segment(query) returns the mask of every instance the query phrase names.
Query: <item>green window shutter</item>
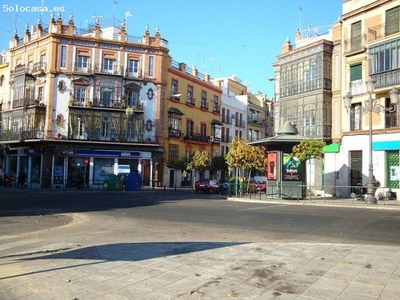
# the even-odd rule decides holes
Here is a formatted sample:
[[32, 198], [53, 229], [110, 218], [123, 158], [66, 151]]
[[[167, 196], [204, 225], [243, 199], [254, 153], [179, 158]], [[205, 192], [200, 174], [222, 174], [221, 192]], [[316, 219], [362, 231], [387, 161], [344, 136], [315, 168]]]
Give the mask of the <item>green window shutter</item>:
[[399, 27], [400, 12], [400, 8], [399, 6], [392, 9], [386, 11], [385, 33], [386, 36], [399, 32], [400, 26]]
[[350, 65], [350, 81], [359, 80], [357, 79], [362, 79], [362, 64], [360, 63], [355, 63], [357, 64]]

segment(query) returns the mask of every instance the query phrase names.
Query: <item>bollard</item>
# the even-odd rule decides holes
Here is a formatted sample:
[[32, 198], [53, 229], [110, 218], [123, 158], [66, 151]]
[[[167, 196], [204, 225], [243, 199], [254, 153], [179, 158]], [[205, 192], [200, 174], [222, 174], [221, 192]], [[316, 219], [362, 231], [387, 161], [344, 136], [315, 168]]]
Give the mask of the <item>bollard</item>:
[[166, 185], [164, 185], [164, 193], [166, 190]]
[[177, 188], [176, 185], [175, 185], [174, 189], [176, 192]]

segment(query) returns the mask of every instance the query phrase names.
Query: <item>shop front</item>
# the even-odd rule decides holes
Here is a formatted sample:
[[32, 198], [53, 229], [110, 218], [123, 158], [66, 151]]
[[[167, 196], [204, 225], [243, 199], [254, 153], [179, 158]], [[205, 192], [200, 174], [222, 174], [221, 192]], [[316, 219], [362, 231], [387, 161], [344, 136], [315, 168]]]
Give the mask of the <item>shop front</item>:
[[100, 188], [108, 176], [112, 174], [118, 175], [118, 166], [122, 165], [129, 166], [131, 172], [137, 171], [142, 174], [143, 161], [151, 161], [151, 152], [131, 151], [118, 151], [96, 150], [69, 150], [62, 156], [54, 156], [54, 161], [53, 184], [55, 188], [74, 188], [81, 189], [93, 187]]

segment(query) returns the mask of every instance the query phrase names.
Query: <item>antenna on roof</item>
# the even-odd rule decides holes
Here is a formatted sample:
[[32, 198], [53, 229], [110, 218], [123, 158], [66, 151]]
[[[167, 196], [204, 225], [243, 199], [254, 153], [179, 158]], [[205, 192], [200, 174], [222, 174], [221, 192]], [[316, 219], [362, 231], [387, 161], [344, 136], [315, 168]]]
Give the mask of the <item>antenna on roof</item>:
[[17, 28], [17, 22], [19, 22], [23, 20], [22, 18], [20, 19], [18, 15], [15, 15], [11, 22], [15, 23], [14, 24], [14, 29], [16, 32]]
[[299, 29], [301, 33], [302, 27], [302, 11], [306, 12], [306, 11], [303, 7], [299, 7]]
[[97, 2], [98, 1], [94, 0], [94, 16], [93, 14], [92, 18], [95, 19], [95, 23], [97, 24], [97, 22], [100, 21], [98, 20], [104, 16], [102, 16], [96, 14]]
[[113, 0], [113, 24], [114, 26], [115, 12], [115, 5], [116, 5], [119, 3], [115, 0]]

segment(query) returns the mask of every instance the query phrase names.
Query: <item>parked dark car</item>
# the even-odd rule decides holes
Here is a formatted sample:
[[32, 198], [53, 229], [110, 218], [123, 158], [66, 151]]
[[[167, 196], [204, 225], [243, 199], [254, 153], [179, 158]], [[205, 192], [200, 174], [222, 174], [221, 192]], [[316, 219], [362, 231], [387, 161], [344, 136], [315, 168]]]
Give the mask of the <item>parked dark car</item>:
[[219, 186], [216, 180], [212, 180], [205, 179], [201, 180], [200, 180], [195, 183], [195, 189], [197, 194], [200, 191], [207, 193], [218, 193], [219, 191]]

